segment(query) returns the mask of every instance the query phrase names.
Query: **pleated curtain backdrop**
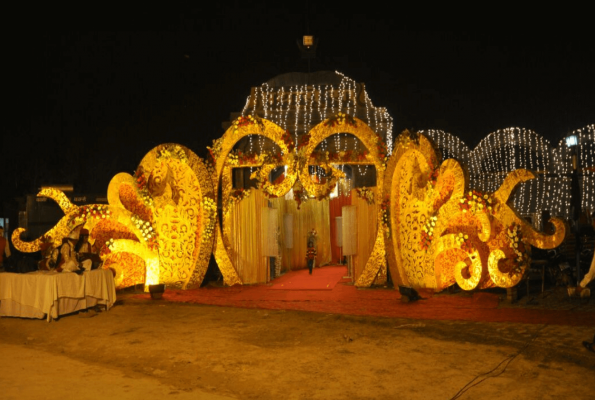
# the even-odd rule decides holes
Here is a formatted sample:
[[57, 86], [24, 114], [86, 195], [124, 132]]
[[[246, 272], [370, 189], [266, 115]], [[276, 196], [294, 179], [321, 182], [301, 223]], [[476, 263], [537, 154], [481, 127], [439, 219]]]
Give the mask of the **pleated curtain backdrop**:
[[263, 251], [263, 232], [267, 229], [266, 218], [264, 220], [265, 225], [263, 227], [263, 213], [267, 212], [268, 200], [261, 191], [253, 189], [249, 197], [236, 204], [231, 212], [230, 225], [231, 259], [241, 279], [244, 284], [266, 283], [268, 278], [266, 254]]
[[[368, 204], [366, 200], [360, 198], [354, 190], [352, 190], [352, 204], [357, 207], [357, 229], [358, 235], [357, 248], [357, 252], [354, 258], [354, 278], [357, 279], [365, 267], [374, 246], [377, 234], [378, 225], [377, 214], [379, 205], [375, 204]], [[371, 187], [370, 190], [376, 191], [377, 187]]]
[[352, 196], [350, 191], [349, 196], [341, 196], [331, 199], [329, 203], [330, 207], [331, 232], [332, 263], [340, 263], [340, 255], [341, 251], [338, 245], [336, 240], [337, 234], [336, 229], [335, 218], [342, 216], [342, 207], [348, 205], [352, 205]]
[[[307, 235], [310, 230], [314, 228], [318, 232], [317, 253], [316, 266], [321, 266], [330, 263], [332, 258], [331, 249], [330, 219], [329, 210], [329, 200], [310, 200], [303, 203], [298, 211], [296, 200], [285, 200], [285, 198], [278, 198], [271, 201], [273, 208], [279, 209], [279, 216], [289, 214], [293, 214], [293, 227], [292, 238], [293, 248], [284, 248], [283, 259], [283, 268], [301, 269], [307, 267], [305, 257], [307, 246]], [[282, 226], [282, 242], [286, 242], [285, 234], [285, 230]]]

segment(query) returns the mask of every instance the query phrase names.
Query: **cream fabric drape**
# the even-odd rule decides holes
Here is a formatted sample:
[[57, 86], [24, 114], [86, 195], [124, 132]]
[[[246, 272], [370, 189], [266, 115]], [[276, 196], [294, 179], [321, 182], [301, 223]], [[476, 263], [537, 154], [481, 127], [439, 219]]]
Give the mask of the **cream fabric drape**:
[[[285, 198], [278, 198], [271, 201], [273, 207], [279, 210], [279, 224], [283, 221], [283, 215], [288, 214], [293, 214], [293, 248], [289, 249], [283, 248], [283, 270], [307, 268], [305, 257], [307, 246], [307, 235], [310, 230], [314, 228], [318, 233], [316, 266], [321, 266], [329, 263], [332, 258], [331, 250], [330, 227], [329, 200], [324, 200], [320, 201], [316, 200], [310, 200], [303, 203], [298, 211], [296, 200], [285, 200]], [[281, 242], [285, 244], [285, 230], [281, 226]]]
[[[353, 257], [354, 267], [354, 281], [358, 278], [362, 272], [373, 249], [377, 233], [378, 225], [377, 216], [378, 208], [378, 204], [368, 204], [367, 201], [359, 197], [354, 189], [351, 197], [352, 205], [357, 205], [357, 223], [358, 235], [357, 254]], [[371, 187], [370, 190], [376, 191], [377, 187]]]
[[244, 284], [266, 283], [268, 280], [268, 269], [267, 259], [263, 251], [263, 233], [267, 226], [267, 218], [263, 218], [263, 209], [268, 206], [268, 200], [262, 192], [258, 190], [252, 189], [250, 196], [236, 204], [231, 212], [230, 223], [231, 260]]

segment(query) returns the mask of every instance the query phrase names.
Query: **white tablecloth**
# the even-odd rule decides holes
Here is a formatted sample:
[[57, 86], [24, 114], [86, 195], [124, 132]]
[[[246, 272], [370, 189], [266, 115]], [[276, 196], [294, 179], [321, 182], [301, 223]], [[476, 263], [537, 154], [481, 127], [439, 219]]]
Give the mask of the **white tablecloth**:
[[37, 271], [25, 274], [7, 273], [0, 273], [0, 316], [6, 316], [36, 318], [45, 318], [49, 321], [54, 318], [99, 304], [105, 305], [108, 310], [114, 303], [116, 299], [115, 284], [111, 270], [99, 269], [85, 272], [81, 275], [69, 272]]

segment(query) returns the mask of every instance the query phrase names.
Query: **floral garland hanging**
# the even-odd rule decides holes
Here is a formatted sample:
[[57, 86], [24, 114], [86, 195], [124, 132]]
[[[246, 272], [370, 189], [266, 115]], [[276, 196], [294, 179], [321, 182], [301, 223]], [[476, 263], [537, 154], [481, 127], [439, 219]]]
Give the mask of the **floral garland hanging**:
[[373, 191], [365, 187], [361, 187], [363, 188], [356, 188], [356, 192], [359, 197], [363, 199], [367, 202], [367, 204], [371, 205], [375, 204], [375, 196]]
[[289, 153], [293, 152], [295, 148], [295, 144], [293, 140], [292, 136], [289, 130], [285, 130], [285, 131], [282, 136], [281, 139], [285, 144], [287, 146]]
[[522, 272], [524, 270], [524, 266], [530, 262], [530, 256], [528, 251], [529, 247], [524, 240], [520, 226], [514, 222], [506, 229], [506, 246], [504, 252], [509, 254], [513, 264], [510, 274]]
[[233, 190], [230, 195], [229, 200], [230, 205], [235, 204], [240, 202], [251, 194], [251, 189], [247, 189], [239, 188]]
[[349, 125], [353, 127], [357, 127], [357, 122], [354, 117], [351, 116], [347, 114], [340, 112], [329, 118], [327, 122], [326, 121], [325, 126], [335, 127], [336, 126], [345, 124]]
[[420, 237], [420, 246], [423, 250], [427, 251], [431, 244], [434, 237], [433, 232], [435, 226], [437, 221], [437, 216], [431, 216], [423, 227]]
[[381, 210], [382, 214], [382, 224], [385, 234], [386, 238], [390, 238], [390, 196], [386, 195], [384, 200], [383, 201], [380, 205]]

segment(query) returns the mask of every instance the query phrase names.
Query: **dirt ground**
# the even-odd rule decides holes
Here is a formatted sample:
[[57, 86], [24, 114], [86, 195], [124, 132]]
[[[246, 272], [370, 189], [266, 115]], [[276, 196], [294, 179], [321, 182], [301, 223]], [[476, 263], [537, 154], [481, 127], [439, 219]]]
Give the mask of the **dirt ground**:
[[360, 317], [309, 312], [231, 308], [140, 299], [119, 295], [115, 306], [92, 317], [74, 314], [52, 321], [0, 317], [0, 399], [102, 399], [107, 398], [132, 399], [400, 399], [591, 399], [595, 389], [595, 355], [584, 348], [580, 342], [593, 339], [593, 328], [503, 323], [488, 323]]

